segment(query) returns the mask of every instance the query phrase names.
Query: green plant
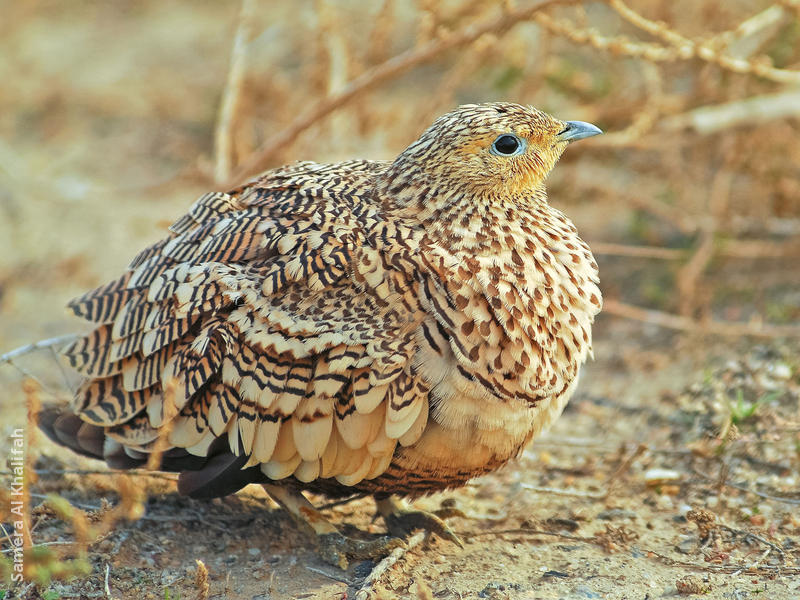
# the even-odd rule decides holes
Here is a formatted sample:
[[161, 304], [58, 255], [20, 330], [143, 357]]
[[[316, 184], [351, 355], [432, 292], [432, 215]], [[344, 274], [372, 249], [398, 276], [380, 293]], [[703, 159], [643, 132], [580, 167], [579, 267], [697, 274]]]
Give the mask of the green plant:
[[728, 406], [730, 413], [731, 422], [736, 425], [740, 424], [754, 416], [760, 406], [763, 402], [763, 398], [753, 402], [744, 399], [744, 395], [741, 388], [737, 390], [735, 401], [729, 401]]
[[178, 590], [175, 591], [175, 595], [171, 596], [169, 588], [164, 588], [164, 600], [180, 600], [180, 591]]

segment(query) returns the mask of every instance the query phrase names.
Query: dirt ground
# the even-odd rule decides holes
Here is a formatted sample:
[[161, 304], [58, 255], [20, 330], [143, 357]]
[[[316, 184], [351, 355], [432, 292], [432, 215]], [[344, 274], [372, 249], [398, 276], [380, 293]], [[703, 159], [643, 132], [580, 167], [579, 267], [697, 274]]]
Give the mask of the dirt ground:
[[[711, 337], [604, 314], [595, 326], [595, 360], [585, 367], [578, 392], [559, 421], [513, 464], [464, 488], [416, 501], [420, 509], [456, 508], [464, 513], [449, 520], [465, 547], [433, 538], [415, 545], [369, 587], [372, 598], [608, 599], [649, 600], [695, 596], [731, 600], [800, 599], [800, 343], [796, 340]], [[0, 78], [8, 83], [0, 93], [0, 353], [39, 340], [87, 329], [62, 308], [70, 298], [115, 277], [137, 250], [151, 241], [200, 194], [214, 187], [210, 174], [214, 123], [226, 72], [239, 3], [92, 3], [17, 2], [0, 22]], [[51, 570], [49, 583], [0, 583], [0, 598], [227, 599], [356, 598], [377, 563], [357, 561], [344, 572], [319, 560], [312, 542], [256, 486], [224, 499], [202, 503], [177, 496], [173, 477], [136, 474], [127, 479], [62, 450], [28, 429], [28, 458], [36, 473], [30, 497], [36, 563]], [[555, 203], [573, 217], [590, 244], [607, 241], [688, 247], [696, 240], [612, 201], [615, 194], [635, 190], [641, 197], [673, 196], [690, 204], [704, 202], [710, 191], [698, 184], [696, 196], [668, 186], [690, 180], [708, 181], [737, 145], [773, 148], [772, 166], [730, 182], [731, 206], [764, 223], [760, 211], [773, 210], [787, 223], [798, 215], [796, 121], [719, 137], [720, 154], [699, 162], [714, 141], [676, 137], [661, 151], [653, 141], [628, 149], [575, 150], [556, 168], [550, 189]], [[278, 158], [335, 160], [359, 156], [390, 158], [416, 135], [421, 114], [431, 109], [419, 92], [446, 77], [432, 66], [298, 138]], [[283, 25], [314, 21], [315, 3], [273, 3], [255, 26], [250, 102], [261, 107], [253, 128], [241, 127], [237, 152], [243, 155], [259, 144], [269, 127], [287, 122], [302, 99], [294, 87], [320, 78], [296, 66], [316, 55]], [[742, 322], [759, 313], [782, 325], [800, 319], [799, 262], [769, 255], [764, 259], [715, 259], [706, 266], [700, 292], [714, 316]], [[484, 82], [498, 73], [482, 70], [451, 96], [435, 96], [439, 104], [507, 97], [540, 105], [540, 98], [577, 118], [597, 113], [613, 126], [629, 116], [610, 99], [589, 97], [594, 51], [577, 62], [585, 76], [547, 88], [486, 89]], [[40, 380], [39, 398], [66, 398], [75, 381], [45, 348], [0, 366], [0, 453], [8, 458], [11, 433], [26, 426], [26, 388], [29, 374]], [[604, 294], [677, 311], [675, 270], [662, 262], [599, 254]], [[324, 511], [349, 534], [371, 536], [385, 532], [370, 498], [360, 498]], [[96, 539], [75, 524], [95, 525], [132, 496], [142, 495], [136, 519], [120, 520]], [[87, 544], [82, 564], [68, 562], [79, 556], [75, 541]], [[2, 558], [10, 558], [8, 537], [3, 536]], [[82, 511], [70, 516], [60, 497]], [[617, 78], [629, 72], [615, 64], [609, 67]], [[562, 72], [569, 54], [555, 52]], [[346, 12], [357, 2], [340, 2], [332, 3]], [[448, 73], [464, 65], [453, 57]], [[208, 575], [198, 580], [198, 560]], [[635, 98], [635, 86], [620, 91]], [[0, 481], [12, 473], [3, 466]]]
[[[656, 350], [663, 336], [631, 341], [632, 327], [626, 323], [601, 322], [596, 362], [589, 365], [576, 398], [556, 425], [513, 464], [460, 490], [424, 498], [414, 504], [425, 511], [454, 506], [467, 516], [450, 518], [450, 526], [464, 539], [464, 548], [433, 538], [410, 550], [376, 582], [372, 597], [462, 598], [621, 599], [672, 598], [693, 592], [709, 598], [749, 598], [792, 599], [800, 596], [800, 498], [797, 475], [800, 387], [796, 346], [699, 349], [681, 345], [673, 356]], [[89, 548], [90, 575], [42, 588], [16, 587], [5, 598], [103, 598], [106, 569], [112, 598], [197, 598], [196, 560], [208, 567], [211, 599], [353, 598], [376, 563], [356, 562], [346, 572], [321, 562], [312, 543], [254, 485], [229, 498], [207, 502], [188, 500], [177, 495], [172, 482], [140, 475], [133, 480], [148, 493], [143, 517], [137, 521], [120, 523]], [[118, 482], [96, 462], [78, 459], [39, 438], [34, 449], [39, 480], [32, 488], [34, 505], [53, 492], [88, 512], [101, 510], [101, 502], [118, 503]], [[364, 498], [327, 510], [325, 514], [348, 531], [384, 532], [381, 521], [373, 522], [374, 501]], [[39, 509], [34, 515], [34, 540], [60, 550], [59, 544], [76, 539], [70, 525], [49, 511]], [[20, 395], [14, 392], [3, 406], [5, 424], [23, 422]], [[733, 415], [737, 421], [723, 442], [717, 435]], [[66, 545], [62, 558], [73, 556]]]

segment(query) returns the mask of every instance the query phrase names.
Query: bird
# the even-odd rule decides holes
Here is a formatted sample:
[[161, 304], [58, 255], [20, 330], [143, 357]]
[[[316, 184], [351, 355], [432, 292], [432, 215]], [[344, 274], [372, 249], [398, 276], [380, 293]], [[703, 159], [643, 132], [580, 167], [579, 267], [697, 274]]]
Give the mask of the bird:
[[445, 538], [460, 541], [438, 517], [411, 510], [404, 500], [463, 485], [508, 463], [559, 416], [576, 387], [579, 369], [592, 353], [591, 326], [602, 305], [597, 263], [572, 222], [548, 200], [544, 181], [569, 143], [603, 133], [598, 127], [581, 121], [562, 121], [531, 106], [499, 102], [462, 105], [440, 117], [393, 161], [351, 160], [334, 164], [298, 162], [265, 172], [231, 191], [205, 193], [171, 226], [165, 238], [141, 251], [117, 279], [70, 302], [69, 309], [95, 326], [63, 351], [70, 365], [84, 377], [70, 403], [44, 406], [38, 425], [56, 442], [117, 469], [141, 468], [158, 451], [157, 469], [179, 473], [178, 492], [196, 498], [222, 497], [256, 482], [319, 540], [322, 557], [343, 567], [354, 557], [384, 553], [401, 543], [394, 534], [367, 541], [345, 537], [312, 506], [304, 491], [339, 499], [354, 494], [372, 495], [388, 524], [424, 523]]

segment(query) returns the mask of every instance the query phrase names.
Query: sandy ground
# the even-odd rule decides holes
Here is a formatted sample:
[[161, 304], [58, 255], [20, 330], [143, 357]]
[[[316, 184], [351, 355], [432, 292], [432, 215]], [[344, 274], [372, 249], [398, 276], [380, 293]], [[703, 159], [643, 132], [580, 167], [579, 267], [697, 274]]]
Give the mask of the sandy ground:
[[[433, 537], [409, 551], [372, 586], [374, 597], [627, 599], [674, 598], [693, 589], [709, 598], [797, 598], [800, 593], [800, 520], [797, 516], [797, 445], [798, 372], [788, 349], [743, 349], [698, 354], [685, 346], [678, 362], [639, 341], [634, 354], [626, 323], [600, 327], [599, 360], [588, 367], [579, 392], [562, 418], [517, 461], [496, 474], [476, 480], [463, 489], [418, 500], [415, 507], [428, 510], [455, 506], [467, 516], [450, 518], [450, 525], [466, 542], [463, 549]], [[197, 559], [209, 568], [210, 598], [353, 598], [376, 563], [359, 561], [344, 572], [320, 561], [313, 544], [254, 485], [229, 498], [209, 502], [191, 501], [176, 495], [173, 482], [137, 475], [135, 485], [148, 490], [144, 516], [137, 521], [117, 523], [109, 533], [89, 546], [90, 575], [44, 588], [16, 588], [6, 597], [43, 598], [103, 597], [106, 566], [112, 598], [195, 598]], [[34, 505], [54, 491], [86, 511], [97, 511], [103, 502], [117, 503], [118, 482], [98, 463], [69, 456], [40, 437], [35, 449], [40, 480], [33, 487]], [[328, 510], [328, 517], [356, 536], [355, 527], [374, 536], [384, 531], [382, 522], [373, 520], [374, 502], [366, 497]], [[763, 402], [724, 444], [715, 436], [731, 412], [722, 404], [730, 389], [740, 390], [745, 399], [761, 398]], [[68, 523], [41, 508], [34, 518], [36, 542], [54, 544], [75, 539]], [[4, 426], [24, 421], [21, 394], [13, 392], [3, 404]], [[709, 530], [701, 533], [692, 510], [714, 515]], [[610, 334], [629, 341], [611, 345]], [[52, 546], [65, 559], [71, 551]]]

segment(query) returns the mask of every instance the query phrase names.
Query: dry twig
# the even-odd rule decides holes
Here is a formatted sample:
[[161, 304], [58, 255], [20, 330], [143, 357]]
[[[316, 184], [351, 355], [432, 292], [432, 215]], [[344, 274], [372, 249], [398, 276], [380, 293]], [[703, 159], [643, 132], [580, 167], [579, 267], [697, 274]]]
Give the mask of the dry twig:
[[666, 260], [680, 260], [686, 257], [686, 252], [683, 250], [656, 246], [642, 246], [612, 243], [602, 242], [592, 242], [591, 246], [593, 254], [598, 255], [619, 256], [635, 258], [648, 258]]
[[755, 75], [777, 83], [800, 84], [800, 72], [776, 68], [762, 61], [749, 61], [733, 57], [714, 48], [712, 44], [703, 44], [690, 39], [669, 28], [665, 23], [649, 20], [631, 9], [621, 0], [608, 0], [608, 4], [626, 21], [668, 44], [674, 53], [669, 59], [687, 59], [695, 57], [708, 62], [713, 63], [724, 69], [737, 73]]
[[704, 572], [726, 573], [730, 574], [741, 573], [772, 576], [781, 575], [785, 576], [796, 575], [800, 575], [800, 567], [785, 567], [781, 565], [771, 566], [734, 564], [732, 565], [719, 565], [707, 563], [694, 563], [676, 560], [653, 550], [648, 549], [646, 552], [649, 558], [657, 558], [661, 562], [669, 566], [677, 567]]
[[376, 566], [365, 579], [354, 597], [357, 600], [367, 600], [372, 597], [372, 593], [375, 585], [380, 579], [383, 574], [409, 551], [421, 543], [425, 537], [425, 532], [421, 531], [408, 538], [405, 546], [396, 548], [385, 558], [376, 565]]
[[605, 299], [603, 309], [605, 313], [625, 318], [643, 322], [678, 331], [736, 337], [747, 336], [769, 338], [800, 337], [800, 327], [789, 325], [756, 324], [713, 321], [699, 322], [687, 317], [667, 313], [660, 311], [638, 307], [612, 299]]
[[[735, 484], [727, 481], [723, 481], [724, 487], [735, 489], [747, 493], [772, 501], [796, 505], [800, 505], [800, 498], [795, 498], [776, 496]], [[713, 481], [719, 478], [712, 479], [712, 477], [696, 468], [692, 468], [693, 472], [697, 475], [708, 481]]]
[[644, 444], [639, 444], [636, 449], [627, 456], [607, 479], [603, 490], [596, 492], [590, 492], [578, 490], [536, 486], [529, 484], [521, 484], [522, 489], [561, 496], [578, 497], [598, 500], [608, 498], [612, 491], [616, 483], [630, 468], [634, 460], [640, 456], [648, 447]]
[[226, 185], [230, 187], [240, 184], [244, 179], [266, 168], [271, 160], [291, 141], [323, 118], [372, 88], [401, 75], [412, 68], [431, 61], [447, 52], [470, 44], [487, 34], [501, 35], [518, 23], [529, 20], [542, 10], [558, 5], [571, 4], [577, 0], [543, 0], [532, 5], [510, 10], [490, 21], [470, 26], [439, 39], [435, 39], [421, 46], [407, 50], [362, 73], [338, 91], [319, 101], [301, 114], [286, 127], [272, 136], [240, 166]]
[[69, 334], [39, 341], [34, 343], [19, 347], [0, 356], [0, 364], [5, 363], [13, 364], [13, 360], [27, 354], [40, 349], [65, 346], [75, 340], [78, 336], [74, 334]]
[[233, 147], [232, 138], [243, 85], [246, 67], [247, 44], [251, 34], [252, 22], [255, 0], [242, 0], [241, 8], [234, 40], [228, 77], [220, 105], [215, 134], [215, 159], [214, 178], [216, 183], [221, 183], [227, 181], [231, 173], [233, 157]]
[[659, 125], [659, 129], [665, 131], [680, 131], [686, 129], [691, 129], [702, 135], [716, 134], [720, 131], [737, 127], [754, 127], [771, 121], [800, 116], [800, 90], [790, 90], [773, 94], [756, 96], [717, 105], [703, 106], [663, 119]]
[[105, 566], [104, 586], [104, 590], [105, 596], [108, 600], [112, 600], [112, 596], [110, 590], [109, 582], [110, 572], [110, 566], [107, 562]]

